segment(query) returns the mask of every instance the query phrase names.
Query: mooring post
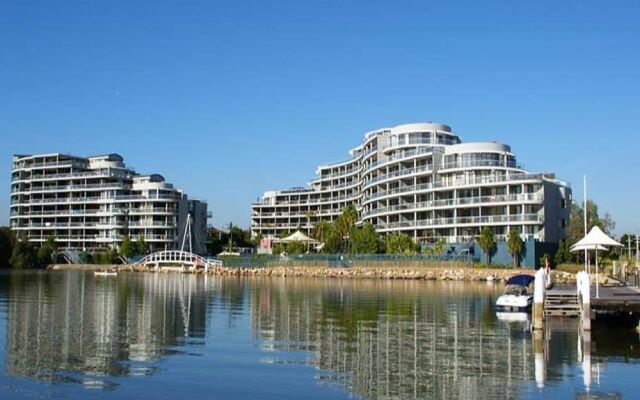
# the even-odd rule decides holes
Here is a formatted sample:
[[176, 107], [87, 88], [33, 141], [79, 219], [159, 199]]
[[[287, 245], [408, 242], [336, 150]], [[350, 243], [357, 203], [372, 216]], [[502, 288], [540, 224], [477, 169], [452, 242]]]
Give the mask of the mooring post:
[[536, 330], [533, 332], [534, 342], [534, 356], [535, 378], [536, 384], [539, 389], [543, 388], [545, 383], [546, 377], [546, 365], [544, 352], [543, 331], [541, 330]]
[[543, 329], [544, 323], [544, 304], [545, 292], [546, 276], [546, 272], [544, 268], [539, 268], [535, 275], [534, 288], [533, 320], [533, 330], [539, 330]]
[[576, 276], [576, 284], [578, 293], [578, 297], [581, 304], [581, 324], [584, 331], [591, 331], [591, 318], [590, 295], [590, 277], [588, 273], [581, 271]]
[[588, 332], [583, 332], [580, 336], [582, 339], [582, 360], [581, 364], [583, 375], [583, 383], [587, 392], [589, 392], [591, 387], [592, 379], [591, 349], [591, 331], [586, 331]]

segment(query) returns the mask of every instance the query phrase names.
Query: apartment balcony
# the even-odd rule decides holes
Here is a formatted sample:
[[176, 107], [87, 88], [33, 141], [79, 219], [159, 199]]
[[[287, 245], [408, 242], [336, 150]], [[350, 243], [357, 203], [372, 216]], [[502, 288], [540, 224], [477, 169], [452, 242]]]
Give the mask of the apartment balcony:
[[364, 189], [372, 185], [389, 179], [402, 177], [419, 173], [428, 172], [434, 171], [432, 165], [427, 165], [427, 166], [412, 168], [406, 168], [393, 172], [385, 174], [379, 175], [365, 182]]
[[87, 164], [84, 162], [77, 160], [64, 160], [62, 161], [41, 162], [35, 163], [21, 162], [13, 164], [12, 171], [16, 171], [36, 169], [49, 168], [86, 168]]
[[342, 201], [353, 200], [357, 199], [361, 195], [358, 192], [357, 194], [334, 197], [326, 199], [322, 199], [307, 201], [296, 201], [278, 202], [275, 204], [264, 202], [256, 202], [252, 203], [252, 206], [260, 206], [281, 207], [293, 205], [309, 205], [330, 204]]
[[390, 156], [382, 157], [375, 161], [367, 165], [364, 170], [365, 173], [375, 168], [377, 168], [402, 160], [412, 158], [416, 156], [433, 153], [433, 148], [420, 148], [416, 149], [401, 151], [396, 154]]
[[359, 166], [357, 167], [351, 168], [347, 170], [333, 173], [331, 174], [325, 174], [311, 180], [311, 182], [317, 182], [326, 180], [331, 179], [345, 177], [351, 175], [352, 175], [361, 171], [361, 167]]
[[495, 160], [478, 160], [474, 161], [461, 161], [450, 163], [444, 163], [440, 166], [439, 170], [459, 169], [463, 169], [481, 167], [494, 167], [507, 168], [524, 169], [523, 165], [512, 162], [507, 162]]
[[96, 190], [117, 189], [128, 190], [130, 185], [126, 185], [119, 182], [114, 183], [98, 184], [76, 185], [62, 185], [58, 186], [36, 187], [32, 187], [28, 189], [18, 190], [18, 188], [12, 188], [11, 193], [39, 193], [62, 192], [81, 191]]
[[462, 225], [471, 225], [500, 224], [517, 222], [530, 223], [536, 223], [540, 224], [544, 222], [544, 218], [542, 214], [515, 214], [513, 215], [475, 216], [471, 217], [446, 218], [426, 219], [377, 224], [375, 228], [382, 231], [403, 228], [415, 228], [415, 229], [431, 227], [454, 227]]
[[181, 199], [181, 194], [172, 194], [170, 195], [151, 195], [147, 196], [139, 195], [104, 196], [94, 197], [72, 197], [64, 198], [42, 199], [31, 199], [26, 201], [22, 201], [13, 199], [10, 205], [52, 204], [86, 203], [115, 202], [128, 202], [133, 200], [146, 201], [156, 201], [177, 200]]
[[453, 182], [434, 182], [416, 185], [411, 185], [396, 189], [386, 191], [382, 190], [364, 197], [363, 200], [364, 203], [383, 197], [412, 192], [417, 192], [426, 191], [434, 189], [450, 189], [477, 186], [489, 185], [497, 183], [507, 183], [527, 181], [539, 181], [547, 179], [544, 174], [515, 174], [511, 175], [495, 175], [484, 177], [480, 177], [473, 179], [460, 179]]
[[11, 182], [31, 182], [36, 181], [59, 180], [87, 178], [115, 178], [124, 179], [131, 178], [131, 172], [126, 170], [106, 168], [108, 169], [93, 170], [89, 171], [67, 173], [55, 174], [34, 174], [28, 177], [13, 177]]
[[446, 199], [412, 203], [405, 204], [386, 207], [380, 207], [362, 213], [362, 217], [369, 217], [383, 214], [417, 210], [420, 209], [429, 209], [458, 206], [494, 205], [501, 203], [519, 202], [517, 203], [527, 202], [540, 203], [544, 201], [544, 197], [542, 193], [536, 193], [532, 194], [496, 195], [490, 196], [470, 197], [466, 197], [454, 199]]

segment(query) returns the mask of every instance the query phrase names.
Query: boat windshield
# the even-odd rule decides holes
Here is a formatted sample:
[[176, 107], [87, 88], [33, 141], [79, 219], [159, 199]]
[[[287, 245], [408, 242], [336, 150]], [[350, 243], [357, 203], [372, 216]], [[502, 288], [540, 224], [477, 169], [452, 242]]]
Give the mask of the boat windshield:
[[526, 295], [530, 294], [530, 292], [527, 287], [520, 285], [507, 285], [504, 290], [504, 294], [515, 295]]

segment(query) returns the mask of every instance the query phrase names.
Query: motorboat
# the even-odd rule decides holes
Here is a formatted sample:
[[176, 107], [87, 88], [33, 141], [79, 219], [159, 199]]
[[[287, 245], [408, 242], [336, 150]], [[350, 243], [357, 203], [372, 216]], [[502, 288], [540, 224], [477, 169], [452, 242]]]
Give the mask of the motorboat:
[[496, 308], [500, 311], [514, 312], [513, 311], [520, 312], [527, 311], [531, 308], [533, 300], [533, 291], [532, 284], [535, 279], [533, 275], [521, 274], [513, 276], [506, 281], [504, 292], [496, 301]]

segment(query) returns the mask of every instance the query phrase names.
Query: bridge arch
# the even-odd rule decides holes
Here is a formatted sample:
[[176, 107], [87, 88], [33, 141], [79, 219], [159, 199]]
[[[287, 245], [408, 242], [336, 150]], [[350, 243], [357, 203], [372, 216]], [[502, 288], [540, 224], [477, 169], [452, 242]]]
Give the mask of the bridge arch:
[[223, 265], [221, 260], [206, 258], [190, 252], [179, 250], [165, 250], [152, 253], [140, 259], [137, 263], [149, 267], [160, 268], [164, 267], [177, 266], [191, 270], [202, 268], [207, 272], [209, 268], [216, 267], [220, 267]]

